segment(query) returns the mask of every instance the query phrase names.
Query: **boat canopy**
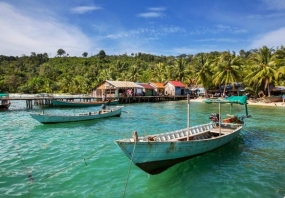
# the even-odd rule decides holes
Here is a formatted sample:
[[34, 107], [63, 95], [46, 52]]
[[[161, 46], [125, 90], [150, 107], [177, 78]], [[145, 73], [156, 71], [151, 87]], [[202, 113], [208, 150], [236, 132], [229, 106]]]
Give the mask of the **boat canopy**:
[[[214, 99], [206, 99], [205, 102], [210, 104], [211, 103], [230, 103], [232, 107], [232, 104], [238, 104], [243, 105], [245, 106], [246, 116], [246, 117], [250, 117], [248, 113], [247, 104], [247, 96], [245, 95], [241, 96], [231, 96], [227, 98], [221, 99], [216, 98]], [[231, 109], [230, 111], [232, 111]]]
[[218, 98], [212, 99], [206, 99], [205, 102], [208, 103], [234, 103], [244, 105], [248, 104], [247, 103], [247, 96], [243, 95], [245, 96], [231, 96], [227, 98], [221, 99], [216, 99]]
[[0, 98], [4, 97], [8, 97], [10, 95], [6, 93], [0, 93]]

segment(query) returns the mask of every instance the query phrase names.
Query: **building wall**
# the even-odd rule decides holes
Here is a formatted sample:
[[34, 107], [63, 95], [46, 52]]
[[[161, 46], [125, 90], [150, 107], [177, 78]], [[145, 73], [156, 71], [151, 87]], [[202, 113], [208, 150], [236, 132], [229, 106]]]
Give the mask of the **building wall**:
[[168, 83], [165, 85], [165, 95], [174, 96], [175, 94], [175, 88], [172, 84]]
[[176, 87], [173, 85], [169, 83], [168, 82], [165, 86], [165, 95], [173, 96], [180, 95], [185, 95], [187, 94], [184, 87]]
[[145, 89], [144, 88], [145, 96], [153, 96], [153, 90], [151, 89]]
[[175, 87], [175, 95], [182, 95], [182, 88], [180, 87]]
[[165, 89], [163, 88], [155, 88], [153, 92], [154, 97], [155, 96], [164, 95], [165, 93]]
[[103, 94], [105, 94], [105, 97], [108, 98], [108, 97], [113, 98], [129, 96], [142, 95], [142, 88], [124, 87], [119, 88], [115, 87], [111, 84], [109, 82], [105, 81], [98, 85], [98, 87], [92, 91], [91, 96], [93, 97], [102, 98]]

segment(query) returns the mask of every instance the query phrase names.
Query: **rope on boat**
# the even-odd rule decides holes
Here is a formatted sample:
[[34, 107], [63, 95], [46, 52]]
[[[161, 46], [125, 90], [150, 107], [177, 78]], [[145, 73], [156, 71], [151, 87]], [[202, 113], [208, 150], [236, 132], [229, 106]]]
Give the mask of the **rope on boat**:
[[123, 198], [125, 197], [125, 195], [126, 191], [129, 178], [131, 167], [133, 162], [132, 162], [134, 154], [134, 153], [136, 146], [136, 140], [135, 142], [132, 154], [130, 162], [129, 169], [126, 182], [124, 191], [123, 196]]
[[[75, 165], [83, 161], [79, 160], [77, 162], [73, 162], [73, 163], [63, 168], [58, 171], [55, 172], [50, 175], [46, 176], [46, 180], [47, 179], [67, 169], [70, 167]], [[95, 154], [99, 154], [97, 153], [101, 152], [109, 147], [108, 145], [107, 147], [102, 149], [102, 150], [96, 152], [84, 158], [83, 157], [84, 163], [87, 167], [89, 165], [86, 163], [86, 159], [87, 159], [95, 155]]]
[[8, 131], [9, 138], [10, 138], [13, 145], [19, 157], [24, 168], [26, 172], [26, 173], [28, 180], [29, 178], [30, 184], [28, 191], [28, 197], [30, 197], [31, 191], [30, 187], [34, 180], [32, 176], [28, 170], [28, 169], [19, 151], [16, 146], [16, 145], [13, 140], [12, 138], [12, 134], [9, 132]]

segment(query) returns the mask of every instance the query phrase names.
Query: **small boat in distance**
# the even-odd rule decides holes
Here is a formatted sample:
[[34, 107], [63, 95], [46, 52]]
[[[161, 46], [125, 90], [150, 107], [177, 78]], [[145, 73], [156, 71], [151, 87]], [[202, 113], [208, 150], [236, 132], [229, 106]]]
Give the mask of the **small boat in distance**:
[[121, 110], [123, 106], [115, 106], [115, 107], [107, 109], [102, 110], [95, 112], [81, 113], [73, 115], [60, 115], [46, 114], [43, 112], [39, 114], [33, 113], [30, 114], [31, 117], [40, 122], [44, 124], [60, 123], [69, 122], [83, 121], [111, 117], [116, 117], [114, 116], [120, 117], [121, 113]]
[[83, 102], [77, 102], [69, 101], [55, 100], [51, 100], [52, 105], [58, 107], [84, 107], [101, 106], [102, 104], [109, 105], [117, 105], [119, 101], [118, 100], [108, 101], [110, 100], [104, 101], [99, 101]]
[[[188, 127], [174, 131], [165, 133], [149, 135], [138, 137], [137, 132], [133, 132], [133, 136], [128, 139], [117, 140], [115, 141], [120, 148], [131, 161], [134, 164], [147, 173], [152, 174], [158, 174], [179, 163], [194, 157], [208, 152], [218, 148], [232, 141], [239, 133], [243, 127], [243, 125], [240, 121], [236, 122], [237, 119], [229, 119], [225, 122], [222, 121], [220, 117], [220, 107], [221, 103], [235, 103], [247, 105], [246, 96], [237, 96], [234, 98], [229, 98], [222, 100], [206, 101], [219, 104], [219, 112], [216, 116], [213, 122], [213, 116], [209, 116], [212, 122], [196, 126], [190, 127], [190, 98], [188, 94]], [[245, 117], [241, 117], [238, 119], [242, 119]]]
[[9, 98], [9, 94], [5, 93], [0, 93], [0, 110], [7, 110], [11, 104]]

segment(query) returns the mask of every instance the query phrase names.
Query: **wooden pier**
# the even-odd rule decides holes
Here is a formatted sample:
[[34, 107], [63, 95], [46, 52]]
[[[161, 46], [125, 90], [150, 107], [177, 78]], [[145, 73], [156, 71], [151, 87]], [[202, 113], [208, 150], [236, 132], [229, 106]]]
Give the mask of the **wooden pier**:
[[[36, 97], [18, 96], [14, 96], [9, 98], [10, 102], [13, 103], [13, 101], [18, 100], [22, 100], [26, 101], [26, 108], [29, 109], [33, 109], [33, 106], [52, 106], [52, 104], [51, 100], [74, 101], [86, 102], [95, 101], [102, 101], [102, 98], [98, 98], [89, 96], [68, 96], [60, 97], [62, 96], [57, 96], [49, 97], [51, 96], [40, 97]], [[152, 102], [173, 101], [184, 100], [188, 99], [186, 95], [183, 95], [179, 96], [133, 96], [119, 97], [119, 103], [121, 104], [126, 103], [135, 103]], [[118, 98], [111, 98], [107, 97], [106, 99], [113, 100], [118, 99]]]
[[124, 97], [120, 97], [119, 99], [119, 103], [133, 103], [150, 102], [154, 102], [171, 101], [186, 100], [187, 98], [186, 94], [181, 96], [138, 96]]

